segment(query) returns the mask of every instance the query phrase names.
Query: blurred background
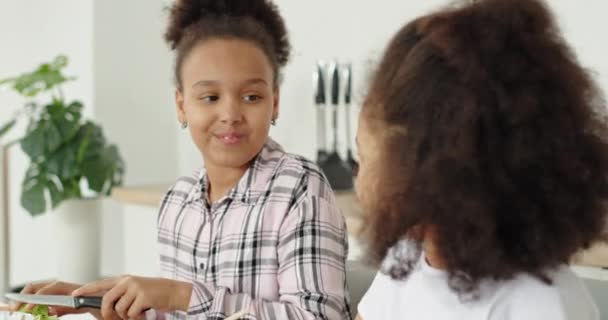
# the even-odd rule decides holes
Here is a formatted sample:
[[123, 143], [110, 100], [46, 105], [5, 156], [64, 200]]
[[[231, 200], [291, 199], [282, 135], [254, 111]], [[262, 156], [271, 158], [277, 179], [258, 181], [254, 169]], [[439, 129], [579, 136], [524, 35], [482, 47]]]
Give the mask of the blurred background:
[[[0, 0], [0, 79], [30, 70], [61, 53], [71, 58], [65, 74], [77, 76], [77, 80], [65, 84], [65, 95], [83, 102], [85, 116], [100, 124], [107, 138], [118, 146], [126, 165], [123, 188], [116, 189], [115, 195], [104, 200], [100, 217], [99, 276], [133, 273], [152, 275], [156, 272], [155, 223], [157, 205], [161, 195], [179, 175], [189, 174], [203, 163], [186, 130], [180, 131], [174, 110], [172, 74], [173, 58], [162, 39], [170, 0]], [[315, 134], [317, 125], [312, 75], [318, 60], [353, 63], [353, 104], [351, 137], [340, 130], [339, 141], [340, 152], [344, 154], [346, 143], [354, 138], [357, 113], [368, 77], [386, 44], [395, 31], [412, 18], [449, 2], [441, 0], [381, 0], [371, 1], [349, 0], [276, 0], [289, 28], [293, 50], [292, 60], [284, 71], [284, 81], [281, 88], [281, 113], [277, 126], [272, 128], [271, 135], [289, 151], [315, 160], [317, 145]], [[0, 274], [6, 278], [0, 288], [14, 287], [30, 281], [56, 278], [59, 273], [59, 262], [71, 248], [56, 246], [51, 213], [33, 217], [20, 206], [21, 181], [29, 160], [17, 146], [9, 151], [10, 170], [3, 178], [5, 195], [0, 232]], [[604, 91], [608, 90], [608, 43], [603, 30], [608, 30], [608, 2], [604, 0], [551, 0], [550, 4], [567, 39], [573, 46], [581, 62], [593, 72]], [[584, 277], [608, 280], [602, 267], [608, 267], [608, 254], [600, 250], [577, 269]], [[0, 90], [0, 123], [5, 122], [22, 104], [22, 99], [8, 90]], [[358, 211], [351, 194], [346, 190], [341, 198], [351, 226], [356, 226]], [[14, 129], [3, 141], [19, 137], [25, 129], [23, 125]], [[351, 254], [353, 259], [360, 253], [355, 245]], [[344, 117], [340, 116], [340, 126], [344, 125]]]

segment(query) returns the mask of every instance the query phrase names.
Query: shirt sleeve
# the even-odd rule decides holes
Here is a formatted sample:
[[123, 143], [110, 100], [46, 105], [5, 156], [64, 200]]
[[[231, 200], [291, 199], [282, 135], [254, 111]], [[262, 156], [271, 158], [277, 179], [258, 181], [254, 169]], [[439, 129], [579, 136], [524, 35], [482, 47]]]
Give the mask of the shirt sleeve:
[[214, 286], [208, 283], [194, 282], [188, 315], [194, 317], [202, 315], [212, 318], [223, 318], [243, 310], [248, 314], [242, 318], [254, 319], [351, 319], [346, 289], [345, 265], [347, 254], [347, 234], [344, 219], [334, 202], [314, 195], [306, 194], [302, 198], [287, 215], [281, 225], [277, 250], [279, 268], [277, 278], [280, 296], [279, 301], [267, 301], [253, 298], [248, 294], [231, 293], [227, 288]]

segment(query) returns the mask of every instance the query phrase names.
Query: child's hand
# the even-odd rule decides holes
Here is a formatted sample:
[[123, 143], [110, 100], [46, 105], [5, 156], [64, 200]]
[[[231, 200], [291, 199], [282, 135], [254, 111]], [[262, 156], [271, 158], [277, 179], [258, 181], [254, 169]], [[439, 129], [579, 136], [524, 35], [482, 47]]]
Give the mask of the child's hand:
[[[69, 295], [73, 290], [77, 289], [80, 285], [76, 284], [57, 281], [52, 282], [44, 282], [28, 284], [21, 292], [23, 294], [32, 294], [55, 295]], [[99, 318], [99, 314], [97, 310], [87, 308], [83, 309], [76, 309], [65, 307], [53, 306], [49, 306], [49, 314], [61, 316], [65, 314], [89, 312]], [[11, 311], [17, 311], [21, 309], [22, 303], [16, 302], [11, 305]], [[34, 307], [34, 305], [28, 304], [25, 309], [29, 311]]]
[[73, 296], [95, 295], [104, 292], [101, 313], [104, 319], [130, 319], [143, 318], [143, 314], [146, 310], [151, 309], [162, 311], [177, 311], [175, 310], [187, 311], [193, 286], [189, 283], [160, 278], [151, 278], [131, 276], [122, 276], [108, 279], [88, 284], [72, 292]]

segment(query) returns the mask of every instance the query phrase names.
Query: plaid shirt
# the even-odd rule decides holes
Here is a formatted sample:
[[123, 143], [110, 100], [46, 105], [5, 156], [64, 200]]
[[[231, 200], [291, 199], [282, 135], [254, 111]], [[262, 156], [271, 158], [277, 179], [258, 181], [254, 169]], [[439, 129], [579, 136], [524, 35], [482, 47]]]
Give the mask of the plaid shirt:
[[285, 153], [278, 144], [269, 139], [265, 146], [235, 187], [222, 199], [214, 203], [207, 203], [208, 180], [204, 168], [192, 177], [181, 177], [163, 198], [158, 219], [158, 235], [162, 276], [192, 283], [193, 289], [188, 313], [174, 312], [164, 315], [173, 318], [221, 319], [243, 310], [247, 311], [247, 319], [350, 319], [345, 274], [345, 262], [347, 255], [347, 236], [345, 222], [336, 204], [331, 188], [316, 165], [300, 157]]

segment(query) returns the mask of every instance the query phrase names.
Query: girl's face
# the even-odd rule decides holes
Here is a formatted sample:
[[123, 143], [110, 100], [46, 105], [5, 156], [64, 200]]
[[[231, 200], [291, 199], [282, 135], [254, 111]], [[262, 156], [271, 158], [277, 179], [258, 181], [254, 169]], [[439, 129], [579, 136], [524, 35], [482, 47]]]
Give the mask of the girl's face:
[[194, 47], [183, 62], [181, 70], [181, 90], [176, 90], [176, 102], [179, 122], [188, 122], [190, 132], [207, 165], [235, 168], [246, 168], [250, 162], [261, 150], [267, 139], [271, 122], [278, 116], [279, 93], [273, 78], [273, 70], [269, 60], [263, 51], [249, 41], [226, 39], [212, 39], [203, 42]]

